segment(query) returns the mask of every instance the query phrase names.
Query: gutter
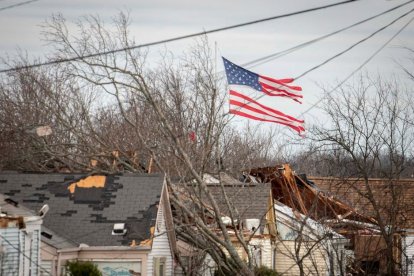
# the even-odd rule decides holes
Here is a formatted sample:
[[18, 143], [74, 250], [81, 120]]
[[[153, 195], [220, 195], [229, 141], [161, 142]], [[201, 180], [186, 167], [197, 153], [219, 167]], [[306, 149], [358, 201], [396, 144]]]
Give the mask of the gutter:
[[56, 251], [59, 253], [68, 253], [84, 251], [149, 251], [151, 250], [151, 246], [138, 246], [134, 247], [128, 246], [81, 246], [83, 247], [66, 248], [58, 250]]
[[378, 226], [374, 224], [362, 222], [356, 221], [355, 220], [343, 219], [337, 220], [339, 219], [331, 219], [329, 220], [325, 220], [326, 223], [336, 223], [338, 224], [343, 223], [347, 225], [352, 225], [370, 229], [374, 231], [380, 231]]

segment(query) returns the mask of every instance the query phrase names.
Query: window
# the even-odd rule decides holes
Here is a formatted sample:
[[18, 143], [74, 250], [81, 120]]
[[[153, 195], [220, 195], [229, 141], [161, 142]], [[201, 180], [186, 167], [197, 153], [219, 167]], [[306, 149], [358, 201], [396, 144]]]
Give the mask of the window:
[[165, 276], [166, 274], [165, 268], [166, 264], [166, 257], [154, 257], [154, 271], [153, 275], [156, 276]]
[[379, 261], [363, 261], [362, 260], [360, 268], [365, 272], [365, 275], [378, 275], [379, 273], [380, 264]]
[[251, 254], [253, 260], [253, 264], [256, 266], [260, 267], [262, 264], [262, 254], [260, 245], [249, 245], [250, 254]]

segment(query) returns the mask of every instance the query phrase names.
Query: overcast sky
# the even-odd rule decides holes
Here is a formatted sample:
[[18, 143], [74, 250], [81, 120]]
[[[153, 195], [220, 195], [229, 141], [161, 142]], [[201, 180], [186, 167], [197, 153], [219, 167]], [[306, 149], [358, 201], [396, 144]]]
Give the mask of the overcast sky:
[[[71, 22], [88, 14], [98, 15], [108, 21], [120, 11], [129, 11], [131, 19], [131, 33], [138, 43], [145, 43], [264, 18], [341, 1], [302, 0], [290, 1], [273, 0], [261, 1], [211, 0], [207, 1], [181, 0], [104, 0], [73, 0], [69, 1], [57, 0], [40, 0], [26, 5], [0, 11], [0, 56], [13, 55], [20, 49], [27, 52], [28, 56], [34, 58], [48, 53], [48, 47], [42, 38], [40, 25], [54, 13], [60, 13]], [[240, 64], [280, 51], [326, 34], [408, 1], [392, 0], [361, 0], [355, 2], [305, 14], [280, 19], [212, 34], [208, 36], [210, 42], [217, 43], [219, 53], [234, 62]], [[297, 76], [387, 24], [402, 14], [414, 8], [414, 2], [403, 8], [278, 59], [251, 69], [253, 71], [278, 78]], [[343, 56], [316, 70], [296, 82], [302, 86], [305, 97], [304, 104], [295, 109], [296, 112], [302, 112], [311, 106], [322, 97], [322, 91], [316, 83], [323, 85], [333, 85], [347, 76], [413, 17], [412, 13], [366, 42], [358, 46]], [[372, 75], [395, 76], [401, 78], [405, 81], [406, 77], [398, 67], [397, 62], [413, 68], [413, 64], [408, 61], [409, 53], [401, 47], [414, 48], [414, 22], [397, 37], [373, 60], [362, 70]], [[193, 38], [171, 43], [161, 46], [178, 53], [194, 44]], [[0, 9], [24, 1], [12, 0], [0, 0]], [[317, 114], [316, 108], [304, 116], [309, 120]], [[1, 63], [0, 68], [7, 68]], [[219, 70], [224, 69], [220, 63]]]

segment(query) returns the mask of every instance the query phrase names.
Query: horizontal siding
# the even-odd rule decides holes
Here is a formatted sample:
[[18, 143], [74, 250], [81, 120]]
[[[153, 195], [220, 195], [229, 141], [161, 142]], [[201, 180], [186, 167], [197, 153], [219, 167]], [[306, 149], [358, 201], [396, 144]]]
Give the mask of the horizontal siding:
[[166, 225], [164, 215], [164, 211], [162, 202], [160, 202], [158, 211], [157, 216], [157, 222], [155, 226], [154, 237], [152, 244], [151, 252], [148, 257], [147, 268], [147, 275], [150, 276], [154, 275], [153, 267], [154, 265], [154, 258], [161, 257], [166, 257], [165, 270], [166, 274], [165, 275], [169, 276], [173, 275], [173, 260], [171, 254], [170, 244], [166, 230]]
[[42, 262], [41, 260], [40, 276], [48, 276], [53, 275], [52, 269], [53, 267], [53, 261], [49, 260], [48, 261], [44, 260]]
[[1, 245], [3, 250], [3, 254], [1, 256], [1, 275], [19, 275], [20, 261], [20, 254], [19, 250], [21, 245], [21, 241], [20, 232], [18, 228], [6, 228], [4, 229], [0, 229], [0, 233], [2, 237], [1, 240]]
[[[276, 271], [284, 275], [300, 275], [300, 270], [296, 260], [299, 259], [295, 257], [295, 241], [279, 241], [276, 245]], [[313, 248], [312, 253], [308, 256], [304, 258], [303, 264], [305, 275], [327, 275], [329, 268], [329, 264], [327, 263], [326, 252], [323, 247], [318, 245]], [[300, 249], [299, 258], [303, 257], [309, 250], [308, 249], [313, 245], [311, 241], [306, 243], [303, 243]]]
[[265, 266], [269, 268], [272, 268], [272, 248], [270, 238], [264, 239], [252, 239], [249, 243], [250, 246], [256, 246], [260, 248], [261, 259], [261, 263], [257, 265], [261, 266]]
[[38, 276], [39, 274], [40, 254], [40, 246], [39, 248], [40, 242], [40, 231], [38, 230], [34, 230], [32, 234], [31, 246], [30, 251], [30, 255], [31, 261], [29, 265], [31, 268], [31, 276]]
[[404, 247], [405, 247], [403, 259], [405, 263], [405, 267], [408, 276], [414, 276], [414, 236], [410, 235], [405, 237], [405, 242]]

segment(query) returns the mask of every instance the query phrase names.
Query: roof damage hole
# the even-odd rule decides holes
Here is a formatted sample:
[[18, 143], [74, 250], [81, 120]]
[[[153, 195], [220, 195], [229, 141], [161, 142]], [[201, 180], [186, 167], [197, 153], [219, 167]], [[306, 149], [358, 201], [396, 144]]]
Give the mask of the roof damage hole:
[[98, 175], [94, 175], [96, 176], [89, 176], [76, 182], [72, 183], [68, 188], [68, 189], [72, 195], [74, 193], [77, 187], [82, 188], [103, 188], [105, 185], [106, 180], [106, 176]]

